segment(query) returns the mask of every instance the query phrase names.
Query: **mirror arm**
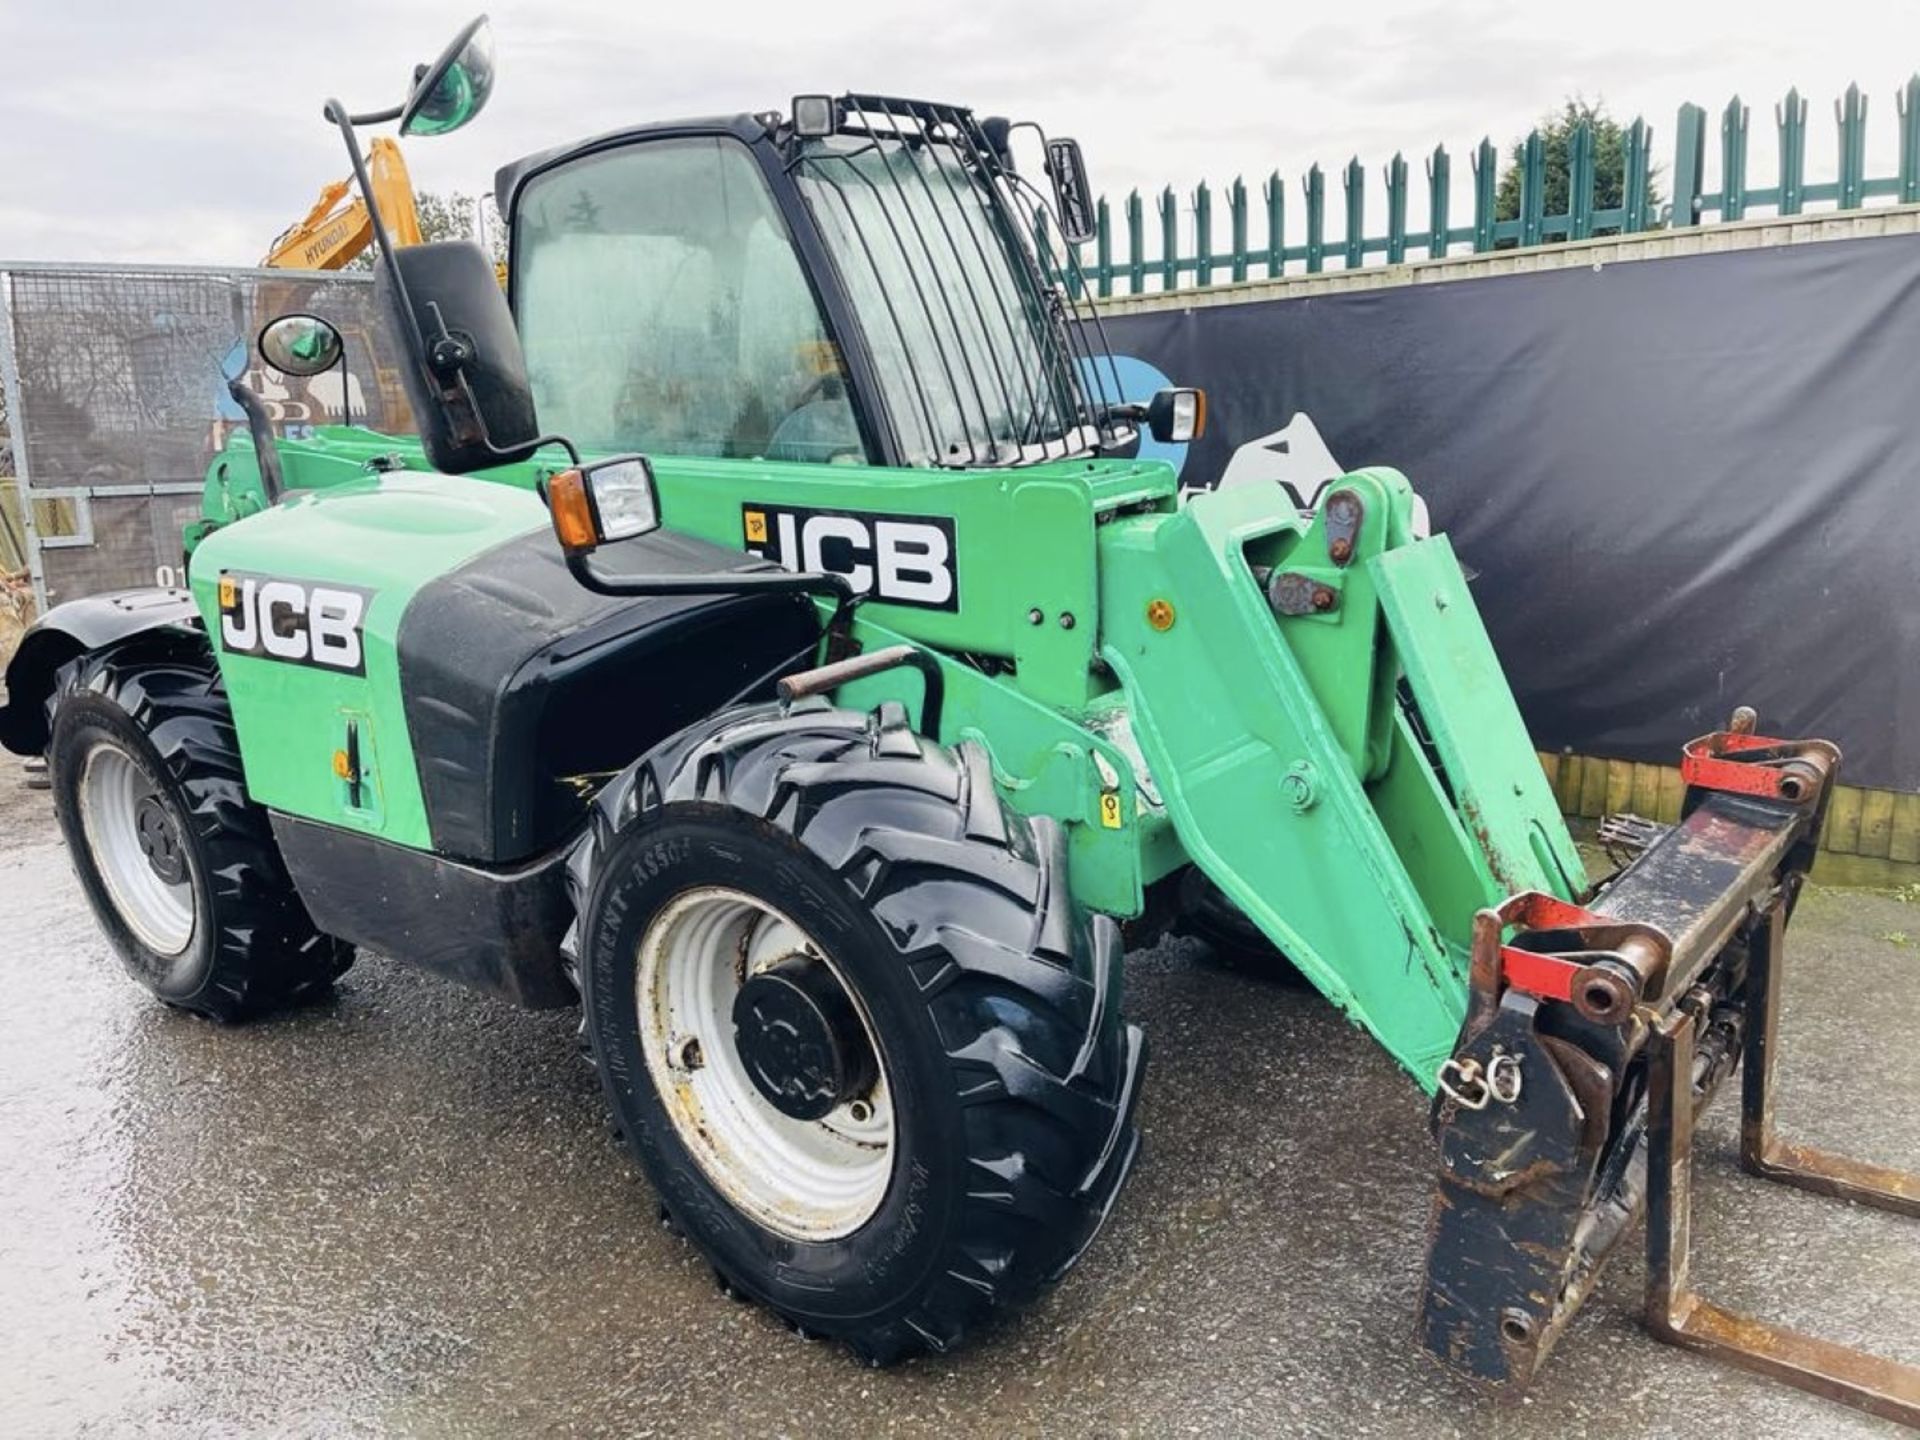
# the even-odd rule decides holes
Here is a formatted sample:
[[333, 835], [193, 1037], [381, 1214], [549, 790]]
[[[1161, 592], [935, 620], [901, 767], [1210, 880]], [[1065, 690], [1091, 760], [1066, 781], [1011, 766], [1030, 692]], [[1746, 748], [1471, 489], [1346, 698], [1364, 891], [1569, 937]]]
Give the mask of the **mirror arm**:
[[[365, 160], [358, 142], [355, 127], [357, 122], [372, 123], [387, 116], [385, 111], [358, 117], [351, 115], [337, 99], [329, 99], [324, 108], [324, 117], [338, 126], [349, 155], [353, 174], [363, 202], [366, 206], [377, 249], [387, 266], [406, 315], [414, 314], [403, 278], [394, 262], [395, 249], [380, 211]], [[391, 114], [395, 118], [400, 112], [396, 109]]]
[[1009, 121], [1007, 128], [1007, 134], [1010, 146], [1012, 133], [1021, 130], [1031, 130], [1038, 138], [1044, 155], [1048, 137], [1044, 128], [1039, 122], [1030, 120]]
[[[360, 113], [348, 117], [353, 125], [365, 125], [387, 123], [397, 120], [403, 114], [404, 106], [397, 105], [387, 109]], [[327, 118], [334, 118], [330, 113]]]
[[[472, 392], [470, 383], [463, 370], [456, 370], [453, 378], [480, 427], [480, 441], [492, 454], [510, 457], [518, 452], [504, 449], [495, 444], [487, 429], [484, 416]], [[573, 442], [565, 434], [550, 432], [538, 436], [527, 443], [534, 451], [549, 445], [558, 445], [565, 451], [571, 464], [577, 467], [582, 463], [582, 457]], [[436, 320], [440, 320], [438, 304], [433, 304]], [[444, 321], [440, 321], [443, 335], [447, 334]]]
[[227, 380], [228, 393], [246, 416], [249, 433], [253, 441], [262, 488], [268, 505], [276, 504], [284, 493], [284, 475], [272, 428], [271, 419], [261, 398], [247, 386], [241, 377]]
[[737, 594], [801, 594], [834, 599], [834, 609], [825, 629], [829, 662], [848, 652], [851, 620], [857, 598], [847, 577], [832, 572], [750, 571], [698, 575], [607, 577], [594, 570], [590, 553], [567, 553], [566, 565], [577, 582], [594, 593], [618, 597], [647, 597]]
[[[338, 126], [350, 158], [353, 175], [366, 208], [379, 255], [398, 298], [400, 309], [424, 347], [428, 338], [421, 333], [416, 311], [402, 273], [394, 258], [396, 251], [377, 204], [366, 162], [358, 143], [355, 124], [373, 123], [399, 117], [401, 109], [352, 116], [337, 99], [328, 99], [323, 112], [326, 119]], [[562, 435], [551, 434], [538, 437], [534, 445], [559, 444], [577, 466], [581, 459], [574, 445]], [[482, 415], [465, 374], [456, 368], [454, 378], [475, 417]], [[499, 448], [485, 431], [483, 418], [481, 440], [491, 453], [506, 455], [514, 453]], [[452, 338], [436, 305], [433, 312], [443, 338]], [[436, 383], [446, 383], [427, 356], [419, 357], [428, 361]]]

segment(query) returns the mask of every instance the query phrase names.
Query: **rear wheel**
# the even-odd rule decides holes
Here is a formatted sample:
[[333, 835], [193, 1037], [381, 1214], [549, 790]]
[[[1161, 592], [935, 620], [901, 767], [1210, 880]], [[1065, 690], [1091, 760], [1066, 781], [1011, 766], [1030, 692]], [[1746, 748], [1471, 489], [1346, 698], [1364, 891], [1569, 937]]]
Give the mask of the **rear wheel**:
[[99, 922], [133, 977], [167, 1003], [224, 1021], [242, 1018], [330, 985], [352, 963], [353, 947], [317, 932], [291, 885], [264, 814], [246, 795], [231, 719], [215, 663], [202, 646], [182, 638], [86, 654], [64, 667], [56, 684], [48, 754], [56, 811], [78, 875]]
[[1057, 830], [1006, 812], [976, 748], [952, 753], [919, 739], [901, 721], [823, 710], [732, 717], [670, 747], [603, 804], [619, 835], [576, 859], [593, 892], [578, 941], [586, 1034], [619, 1125], [676, 1224], [706, 1254], [729, 1289], [766, 1304], [800, 1330], [846, 1340], [873, 1362], [952, 1345], [975, 1323], [1028, 1297], [1072, 1264], [1101, 1221], [1138, 1148], [1132, 1113], [1143, 1043], [1118, 1017], [1119, 939], [1111, 921], [1076, 918], [1066, 892], [1064, 852]]
[[1174, 925], [1175, 931], [1202, 941], [1222, 966], [1292, 986], [1306, 985], [1305, 978], [1289, 959], [1225, 893], [1196, 867], [1190, 867], [1180, 880], [1180, 914]]

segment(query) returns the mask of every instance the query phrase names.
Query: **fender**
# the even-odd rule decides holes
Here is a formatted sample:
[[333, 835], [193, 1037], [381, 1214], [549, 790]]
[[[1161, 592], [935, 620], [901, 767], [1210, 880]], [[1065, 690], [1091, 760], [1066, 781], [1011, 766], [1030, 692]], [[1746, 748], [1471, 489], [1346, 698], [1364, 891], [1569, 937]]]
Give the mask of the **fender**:
[[56, 606], [27, 630], [4, 675], [8, 703], [0, 709], [0, 744], [15, 754], [34, 756], [43, 752], [50, 736], [46, 706], [58, 669], [77, 656], [156, 630], [199, 635], [200, 621], [190, 594], [184, 589], [143, 588], [84, 597]]

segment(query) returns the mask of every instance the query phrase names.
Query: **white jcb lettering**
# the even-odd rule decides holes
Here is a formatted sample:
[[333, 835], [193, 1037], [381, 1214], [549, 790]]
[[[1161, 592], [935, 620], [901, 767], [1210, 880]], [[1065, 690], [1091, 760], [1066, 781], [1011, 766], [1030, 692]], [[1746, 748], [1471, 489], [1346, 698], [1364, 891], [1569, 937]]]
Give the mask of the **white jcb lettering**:
[[357, 670], [361, 663], [361, 642], [359, 628], [365, 602], [363, 596], [355, 592], [316, 587], [312, 593], [308, 622], [312, 658], [317, 663], [344, 670]]
[[361, 630], [370, 592], [354, 588], [305, 584], [222, 572], [219, 578], [220, 633], [223, 647], [231, 653], [317, 666], [357, 674], [364, 673], [364, 647]]
[[742, 532], [747, 550], [790, 569], [843, 575], [855, 593], [895, 604], [953, 611], [960, 607], [955, 524], [951, 518], [899, 516], [784, 508], [748, 501], [742, 505]]
[[[269, 654], [284, 659], [305, 659], [308, 653], [308, 637], [302, 620], [307, 606], [306, 595], [300, 586], [284, 581], [270, 581], [259, 589], [260, 644]], [[276, 610], [285, 612], [288, 618], [277, 619]]]
[[844, 540], [854, 557], [872, 554], [866, 527], [860, 520], [849, 516], [815, 515], [807, 517], [801, 528], [802, 550], [802, 569], [808, 571], [834, 570], [845, 575], [856, 594], [865, 594], [872, 588], [874, 575], [872, 567], [856, 558], [854, 563], [844, 567], [827, 565], [823, 553], [824, 543], [831, 539]]
[[944, 605], [952, 599], [954, 586], [949, 545], [945, 534], [935, 526], [898, 521], [882, 520], [875, 522], [875, 547], [879, 576], [879, 594], [889, 600], [935, 606]]

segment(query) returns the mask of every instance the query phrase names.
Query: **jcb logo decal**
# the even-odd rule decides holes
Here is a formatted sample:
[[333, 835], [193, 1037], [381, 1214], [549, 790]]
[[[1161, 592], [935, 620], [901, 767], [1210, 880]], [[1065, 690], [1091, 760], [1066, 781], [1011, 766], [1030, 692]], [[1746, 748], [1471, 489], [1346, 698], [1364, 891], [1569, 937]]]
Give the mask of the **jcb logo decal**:
[[362, 620], [372, 592], [356, 587], [300, 582], [236, 572], [221, 572], [218, 584], [221, 644], [226, 651], [364, 676], [365, 672]]
[[888, 603], [949, 611], [959, 609], [954, 521], [947, 517], [894, 515], [852, 511], [794, 508], [749, 503], [742, 506], [744, 548], [791, 570], [826, 571], [845, 575], [856, 592]]

